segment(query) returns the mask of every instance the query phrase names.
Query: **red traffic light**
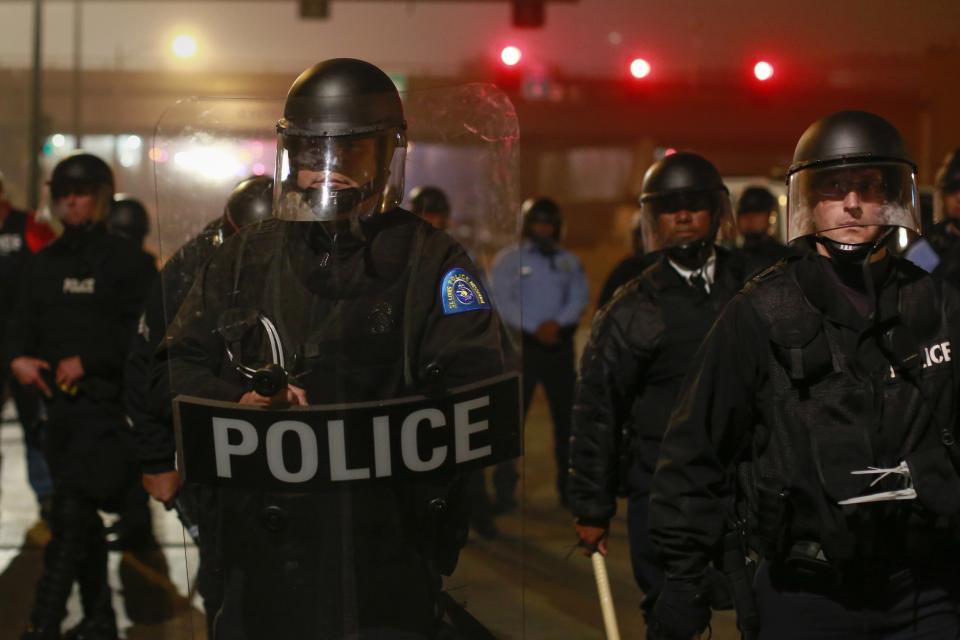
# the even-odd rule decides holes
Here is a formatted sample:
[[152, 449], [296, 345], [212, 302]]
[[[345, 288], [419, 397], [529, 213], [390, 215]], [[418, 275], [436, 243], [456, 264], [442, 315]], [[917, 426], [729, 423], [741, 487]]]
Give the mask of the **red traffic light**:
[[503, 48], [500, 54], [500, 58], [503, 63], [508, 66], [514, 66], [518, 64], [522, 58], [522, 52], [517, 46], [510, 45]]
[[761, 81], [766, 81], [773, 77], [774, 73], [774, 68], [768, 61], [760, 61], [755, 64], [753, 72], [756, 78]]
[[651, 66], [647, 61], [642, 58], [636, 58], [630, 62], [630, 72], [633, 77], [638, 79], [642, 79], [648, 76], [651, 71]]

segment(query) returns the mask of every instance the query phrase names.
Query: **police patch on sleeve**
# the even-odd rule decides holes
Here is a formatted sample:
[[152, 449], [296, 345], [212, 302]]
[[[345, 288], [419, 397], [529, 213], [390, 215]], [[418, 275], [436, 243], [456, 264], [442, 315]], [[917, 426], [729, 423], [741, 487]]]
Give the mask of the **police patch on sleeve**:
[[487, 295], [480, 284], [462, 268], [455, 268], [448, 271], [442, 279], [440, 294], [444, 315], [450, 315], [465, 312], [491, 308]]

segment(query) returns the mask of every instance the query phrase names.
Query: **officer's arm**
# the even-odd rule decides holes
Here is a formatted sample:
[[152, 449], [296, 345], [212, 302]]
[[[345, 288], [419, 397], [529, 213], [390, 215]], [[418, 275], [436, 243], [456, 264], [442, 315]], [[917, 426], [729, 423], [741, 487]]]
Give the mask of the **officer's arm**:
[[421, 384], [428, 385], [439, 384], [447, 388], [453, 388], [495, 376], [504, 372], [504, 335], [498, 308], [488, 299], [484, 308], [475, 308], [454, 313], [445, 313], [441, 287], [442, 276], [454, 269], [460, 268], [483, 290], [483, 285], [478, 276], [479, 270], [461, 248], [455, 248], [450, 253], [429, 290], [432, 294], [423, 302], [428, 304], [427, 323], [422, 335], [417, 366], [412, 373]]
[[572, 513], [581, 521], [595, 521], [598, 526], [612, 518], [616, 510], [616, 495], [620, 477], [619, 462], [626, 444], [622, 439], [624, 428], [629, 428], [632, 406], [642, 379], [659, 341], [660, 314], [656, 308], [643, 300], [635, 289], [625, 290], [597, 315], [592, 330], [591, 338], [582, 355], [572, 418], [568, 489]]
[[726, 509], [732, 496], [735, 457], [753, 422], [753, 398], [763, 372], [766, 333], [750, 303], [739, 294], [724, 310], [698, 351], [685, 379], [666, 432], [651, 490], [650, 511], [650, 534], [668, 578], [683, 581], [696, 581], [702, 577], [712, 552], [720, 544], [726, 525]]
[[150, 377], [154, 362], [154, 354], [165, 332], [162, 286], [158, 277], [146, 300], [138, 331], [133, 338], [124, 371], [124, 404], [127, 415], [132, 423], [134, 444], [145, 474], [174, 470], [175, 444], [172, 430], [164, 415], [154, 416], [149, 399], [150, 387]]
[[581, 263], [575, 256], [569, 254], [563, 259], [571, 261], [573, 268], [567, 296], [557, 318], [557, 322], [563, 327], [576, 326], [588, 303], [589, 287], [585, 272]]

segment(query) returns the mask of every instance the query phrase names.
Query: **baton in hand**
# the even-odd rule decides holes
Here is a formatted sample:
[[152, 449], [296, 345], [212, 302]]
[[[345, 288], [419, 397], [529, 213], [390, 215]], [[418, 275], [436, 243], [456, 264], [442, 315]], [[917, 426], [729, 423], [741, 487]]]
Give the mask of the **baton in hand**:
[[591, 556], [605, 628], [607, 640], [620, 640], [608, 574], [604, 557], [598, 551], [594, 551]]
[[183, 527], [194, 543], [199, 545], [199, 527], [196, 522], [192, 519], [184, 508], [179, 495], [163, 505], [166, 509], [175, 511]]

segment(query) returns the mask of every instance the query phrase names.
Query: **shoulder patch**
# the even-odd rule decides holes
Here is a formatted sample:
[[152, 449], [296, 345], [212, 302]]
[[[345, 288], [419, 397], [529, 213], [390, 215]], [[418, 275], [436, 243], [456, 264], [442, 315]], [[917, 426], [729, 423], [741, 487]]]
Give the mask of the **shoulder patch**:
[[491, 308], [488, 297], [481, 284], [462, 268], [455, 268], [446, 272], [442, 279], [440, 291], [440, 300], [444, 315], [448, 315]]

